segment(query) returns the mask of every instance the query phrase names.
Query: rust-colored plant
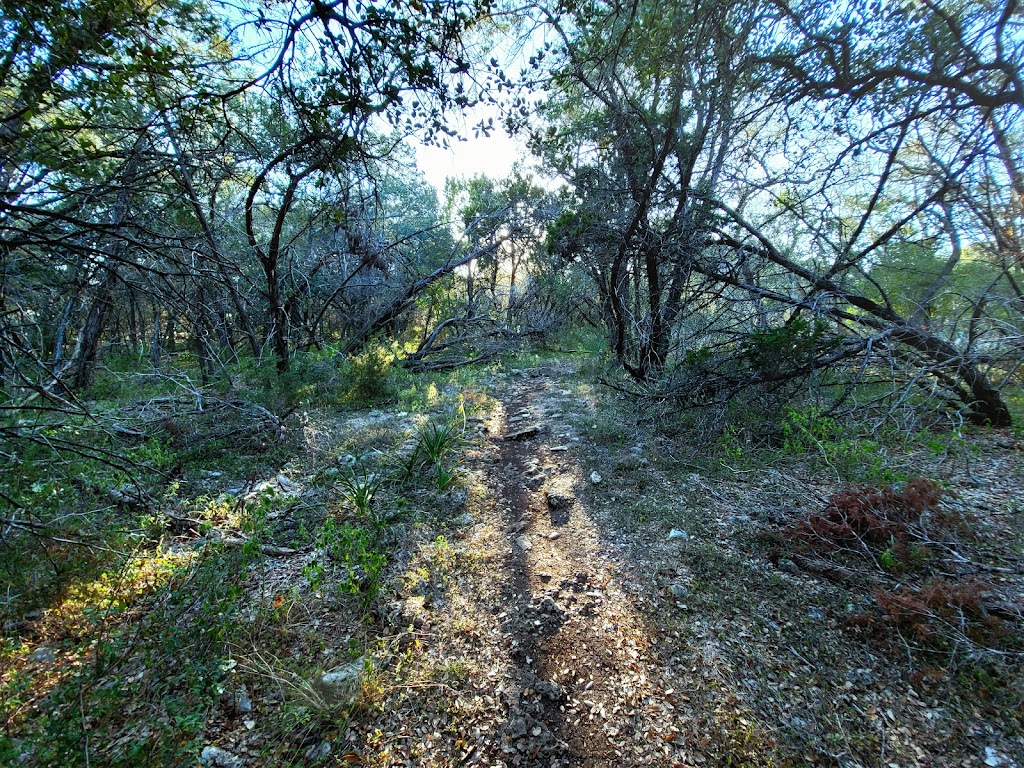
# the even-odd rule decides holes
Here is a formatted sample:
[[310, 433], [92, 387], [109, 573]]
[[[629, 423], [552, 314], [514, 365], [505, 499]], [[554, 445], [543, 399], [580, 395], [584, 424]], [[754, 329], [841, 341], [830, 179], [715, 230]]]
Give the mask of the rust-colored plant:
[[958, 582], [937, 578], [918, 588], [902, 586], [894, 590], [875, 590], [874, 599], [896, 627], [922, 641], [933, 642], [938, 638], [959, 639], [970, 643], [989, 644], [1004, 632], [1004, 623], [986, 609], [984, 594], [991, 586], [973, 578]]
[[792, 540], [829, 556], [838, 551], [853, 551], [877, 561], [889, 570], [904, 570], [923, 559], [926, 549], [918, 533], [923, 526], [922, 517], [931, 511], [941, 498], [941, 490], [934, 482], [921, 478], [910, 479], [901, 489], [891, 488], [851, 487], [833, 495], [823, 510], [810, 514], [790, 529], [789, 536]]

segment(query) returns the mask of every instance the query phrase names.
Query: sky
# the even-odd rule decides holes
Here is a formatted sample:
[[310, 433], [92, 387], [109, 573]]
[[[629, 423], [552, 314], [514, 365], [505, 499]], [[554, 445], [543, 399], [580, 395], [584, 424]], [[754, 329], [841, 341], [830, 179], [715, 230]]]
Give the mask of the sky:
[[[449, 115], [449, 126], [457, 131], [466, 141], [451, 141], [452, 146], [446, 149], [414, 143], [419, 167], [429, 182], [441, 192], [448, 177], [466, 178], [481, 174], [498, 179], [507, 177], [515, 163], [519, 163], [528, 170], [533, 166], [532, 158], [525, 144], [525, 134], [514, 140], [505, 133], [500, 108], [484, 100], [464, 112], [461, 116]], [[512, 73], [527, 69], [530, 56], [544, 46], [544, 26], [537, 25], [523, 40], [514, 27], [502, 32], [497, 26], [483, 31], [471, 41], [474, 56], [480, 61], [501, 61], [505, 70]], [[473, 137], [473, 126], [492, 119], [494, 127], [489, 136]]]
[[530, 154], [521, 140], [510, 138], [500, 127], [492, 131], [489, 137], [480, 136], [475, 138], [470, 130], [464, 132], [466, 141], [453, 141], [448, 149], [414, 143], [418, 165], [428, 182], [442, 192], [447, 178], [466, 178], [481, 174], [500, 179], [507, 176], [517, 161], [529, 166]]

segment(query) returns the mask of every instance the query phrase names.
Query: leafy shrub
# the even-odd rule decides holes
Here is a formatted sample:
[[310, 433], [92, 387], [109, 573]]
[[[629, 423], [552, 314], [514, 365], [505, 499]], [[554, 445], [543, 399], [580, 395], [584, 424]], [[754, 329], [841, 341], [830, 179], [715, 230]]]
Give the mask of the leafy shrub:
[[395, 396], [399, 390], [398, 381], [401, 375], [399, 367], [395, 365], [398, 358], [398, 352], [395, 345], [381, 342], [373, 342], [366, 345], [362, 351], [344, 360], [340, 368], [345, 402], [352, 405], [371, 405], [385, 401]]
[[419, 457], [428, 462], [436, 464], [442, 463], [447, 457], [459, 447], [463, 439], [464, 425], [453, 419], [441, 424], [431, 421], [424, 425], [419, 431], [414, 455]]
[[335, 349], [326, 348], [322, 350], [299, 354], [293, 358], [289, 370], [280, 374], [269, 365], [265, 366], [267, 373], [275, 378], [273, 386], [279, 392], [282, 403], [287, 407], [303, 405], [326, 404], [336, 403], [343, 378], [334, 362]]
[[377, 520], [373, 506], [373, 501], [378, 492], [388, 479], [385, 475], [372, 472], [365, 467], [355, 466], [340, 476], [339, 480], [344, 496], [353, 506], [356, 513], [361, 519], [373, 522]]
[[[15, 737], [5, 744], [0, 738], [0, 761], [22, 762], [27, 754], [31, 765], [61, 767], [94, 764], [121, 766], [190, 764], [199, 748], [202, 729], [214, 703], [222, 673], [222, 661], [238, 632], [237, 611], [241, 584], [253, 557], [241, 548], [225, 549], [211, 544], [200, 556], [172, 555], [132, 561], [119, 572], [108, 571], [92, 583], [80, 582], [61, 603], [46, 612], [43, 622], [61, 651], [50, 670], [40, 673], [0, 646], [3, 662], [11, 665], [0, 687], [0, 701], [17, 696], [25, 706], [5, 711], [7, 734]], [[147, 712], [144, 730], [132, 720]], [[40, 685], [39, 673], [46, 676], [47, 685]]]
[[818, 457], [844, 479], [882, 483], [892, 483], [900, 479], [899, 473], [886, 465], [884, 447], [875, 440], [851, 434], [834, 419], [825, 415], [819, 408], [789, 409], [780, 426], [782, 443], [781, 451], [784, 455]]
[[827, 336], [825, 324], [796, 316], [782, 325], [739, 334], [732, 340], [718, 340], [713, 345], [689, 349], [671, 372], [664, 388], [673, 399], [689, 407], [731, 402], [746, 391], [780, 406], [806, 391], [805, 382], [818, 366], [816, 362], [841, 343], [840, 339]]
[[381, 575], [387, 564], [387, 557], [374, 546], [374, 538], [364, 528], [346, 523], [338, 525], [333, 518], [328, 518], [318, 534], [317, 542], [328, 557], [329, 564], [314, 561], [305, 567], [304, 572], [314, 590], [322, 585], [325, 569], [330, 568], [336, 571], [334, 581], [339, 593], [357, 596], [363, 609], [367, 608], [378, 593]]
[[810, 321], [798, 315], [781, 326], [758, 330], [746, 335], [740, 343], [740, 356], [753, 370], [771, 376], [784, 375], [812, 364], [814, 358], [834, 347], [838, 341], [826, 337], [827, 326], [820, 320]]

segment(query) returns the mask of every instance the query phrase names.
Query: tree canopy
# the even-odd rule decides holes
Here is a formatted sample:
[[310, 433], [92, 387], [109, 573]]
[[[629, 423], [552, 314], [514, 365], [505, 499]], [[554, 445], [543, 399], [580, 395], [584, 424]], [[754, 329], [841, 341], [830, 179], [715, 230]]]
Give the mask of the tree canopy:
[[[0, 132], [0, 371], [13, 403], [87, 389], [107, 349], [130, 348], [159, 366], [162, 354], [183, 344], [194, 352], [204, 380], [240, 355], [272, 358], [285, 373], [296, 351], [335, 342], [350, 355], [375, 334], [409, 334], [428, 315], [418, 345], [478, 322], [481, 296], [505, 334], [552, 328], [552, 312], [525, 308], [525, 300], [550, 309], [559, 284], [588, 285], [574, 296], [573, 311], [603, 329], [614, 357], [639, 385], [682, 394], [693, 404], [721, 403], [752, 387], [783, 393], [826, 379], [834, 405], [855, 400], [863, 377], [887, 379], [892, 395], [916, 390], [981, 423], [1009, 424], [1003, 389], [1015, 385], [1021, 354], [1021, 57], [1020, 13], [1013, 2], [848, 3], [838, 8], [807, 2], [590, 2], [516, 8], [488, 2], [242, 4], [97, 0], [62, 6], [6, 4], [2, 10], [4, 104]], [[504, 108], [507, 128], [527, 137], [551, 194], [529, 178], [459, 181], [443, 202], [417, 178], [407, 139], [442, 143], [457, 137], [445, 116], [486, 102]], [[779, 342], [773, 366], [757, 365], [750, 347]], [[468, 295], [434, 305], [438, 281]], [[518, 58], [499, 61], [488, 45], [501, 37]]]

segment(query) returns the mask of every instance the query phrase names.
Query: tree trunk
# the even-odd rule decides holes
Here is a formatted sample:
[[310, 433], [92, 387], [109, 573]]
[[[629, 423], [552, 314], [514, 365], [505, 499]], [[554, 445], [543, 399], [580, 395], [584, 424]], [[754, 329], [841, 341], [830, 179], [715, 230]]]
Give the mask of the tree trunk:
[[[1000, 393], [968, 353], [959, 350], [951, 343], [898, 314], [895, 310], [849, 290], [784, 256], [764, 234], [725, 204], [715, 200], [716, 205], [738, 225], [756, 238], [760, 245], [761, 255], [809, 284], [814, 291], [829, 294], [858, 309], [860, 313], [852, 315], [840, 307], [821, 307], [825, 313], [844, 323], [853, 321], [874, 331], [885, 333], [894, 341], [904, 344], [921, 353], [943, 369], [952, 373], [963, 386], [956, 394], [968, 409], [968, 418], [972, 423], [1000, 428], [1012, 426], [1012, 416]], [[756, 286], [744, 285], [725, 274], [712, 270], [703, 272], [710, 277], [720, 279], [750, 290], [758, 290]], [[773, 291], [761, 288], [760, 293], [785, 303], [800, 304], [804, 302]]]
[[176, 349], [176, 317], [172, 312], [168, 312], [164, 330], [164, 340], [163, 345], [167, 350], [169, 354], [173, 354]]
[[161, 343], [160, 339], [161, 335], [161, 312], [154, 306], [152, 340], [152, 364], [155, 371], [160, 372], [161, 352]]
[[[113, 292], [119, 277], [114, 266], [123, 259], [126, 248], [125, 240], [119, 238], [111, 245], [111, 253], [100, 268], [104, 275], [81, 332], [74, 375], [74, 387], [82, 390], [90, 384], [97, 360], [100, 342], [113, 302]], [[131, 153], [120, 176], [122, 185], [114, 204], [111, 219], [111, 223], [115, 232], [124, 227], [129, 218], [129, 190], [134, 188], [141, 152], [148, 139], [144, 130], [137, 136]]]
[[280, 284], [277, 268], [277, 258], [263, 260], [263, 264], [267, 291], [267, 302], [269, 313], [269, 321], [268, 336], [274, 352], [276, 363], [276, 370], [280, 373], [287, 371], [289, 364], [288, 333], [288, 321], [287, 312], [281, 301]]
[[390, 303], [372, 320], [363, 326], [360, 332], [347, 343], [341, 354], [346, 355], [354, 354], [362, 349], [373, 335], [391, 323], [412, 304], [414, 298], [422, 291], [459, 267], [469, 263], [473, 260], [497, 251], [501, 241], [480, 248], [461, 258], [447, 263], [433, 272], [409, 286], [404, 292]]
[[68, 324], [69, 324], [76, 305], [78, 301], [78, 291], [67, 300], [58, 320], [55, 335], [52, 359], [55, 366], [64, 359], [64, 349]]
[[138, 354], [139, 350], [139, 327], [137, 321], [137, 303], [134, 294], [130, 294], [130, 304], [128, 309], [129, 345], [130, 350], [133, 355]]
[[90, 386], [97, 361], [100, 342], [110, 309], [113, 305], [113, 292], [118, 279], [117, 273], [111, 265], [101, 267], [104, 276], [91, 305], [82, 329], [81, 329], [73, 378], [74, 389], [81, 390]]

